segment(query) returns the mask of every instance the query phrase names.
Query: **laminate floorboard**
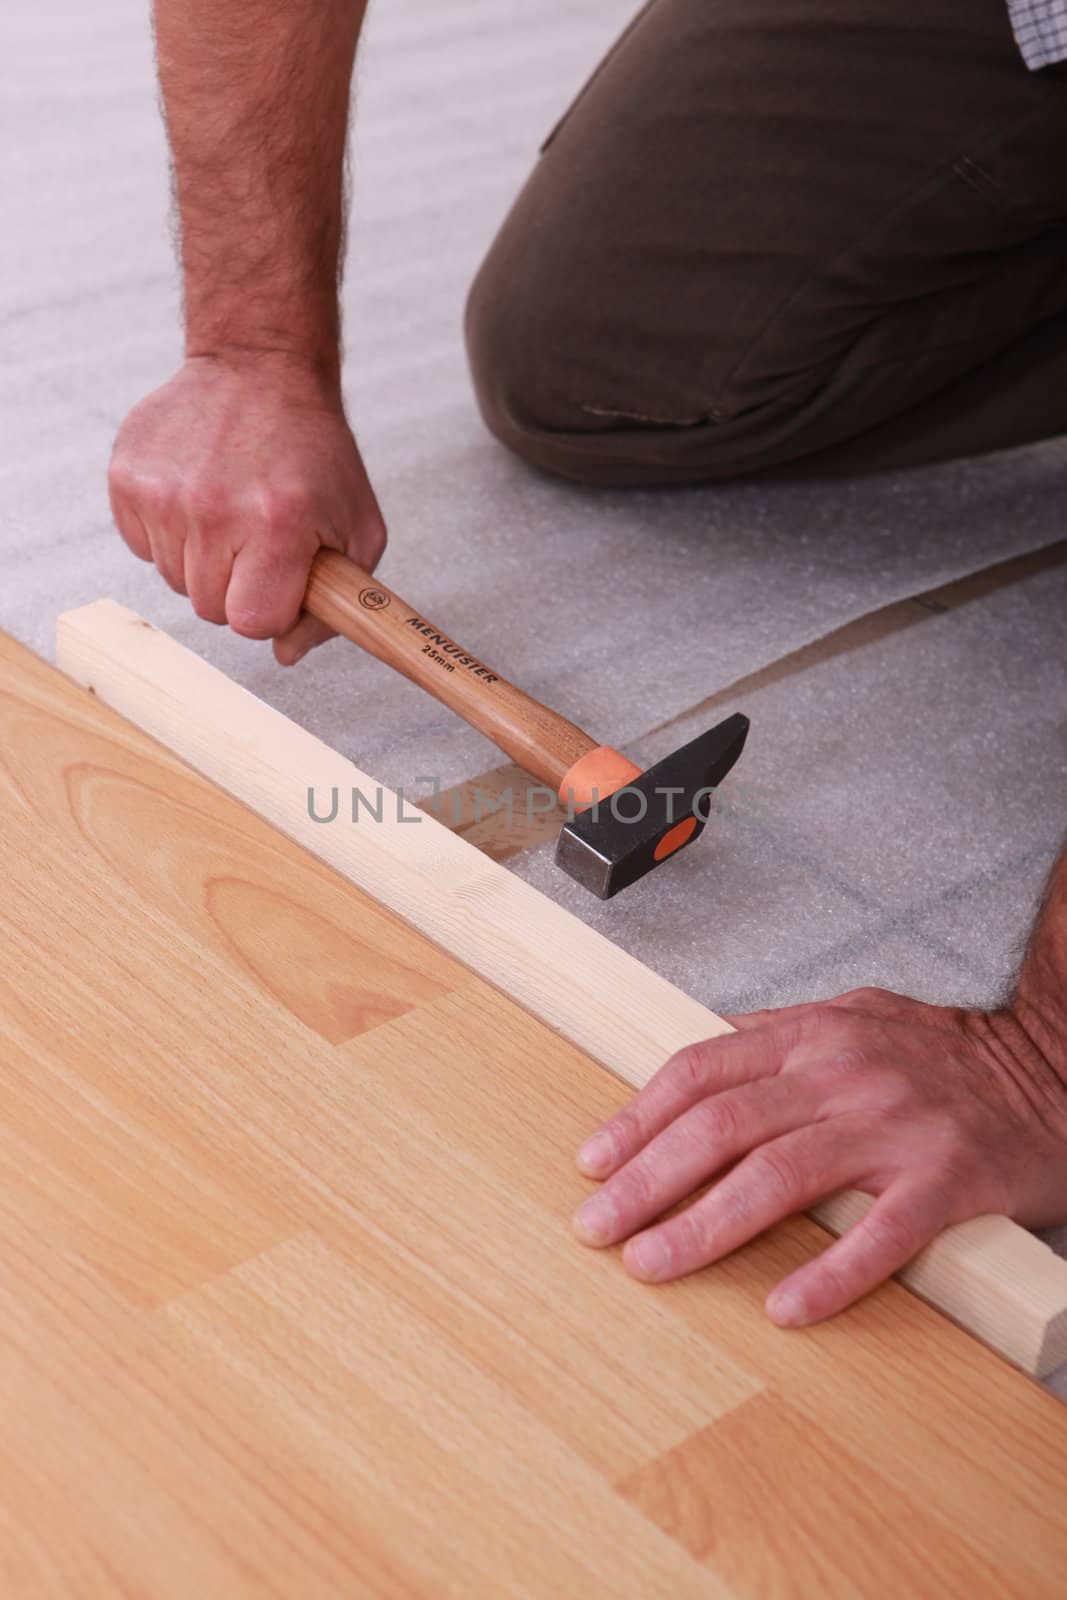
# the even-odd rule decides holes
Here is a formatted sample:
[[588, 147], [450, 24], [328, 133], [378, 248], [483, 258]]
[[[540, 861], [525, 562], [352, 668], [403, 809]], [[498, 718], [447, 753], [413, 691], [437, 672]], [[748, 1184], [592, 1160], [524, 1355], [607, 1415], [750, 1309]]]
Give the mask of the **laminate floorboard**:
[[0, 1593], [17, 1597], [439, 1596], [1061, 1596], [1067, 1564], [1067, 1416], [1058, 1402], [899, 1286], [890, 1285], [826, 1328], [784, 1334], [765, 1321], [761, 1301], [775, 1279], [825, 1238], [809, 1220], [783, 1225], [715, 1269], [663, 1290], [630, 1282], [612, 1254], [587, 1253], [570, 1238], [568, 1219], [586, 1186], [572, 1166], [576, 1143], [629, 1092], [581, 1052], [26, 651], [0, 638], [0, 1076], [6, 1109], [0, 1139]]

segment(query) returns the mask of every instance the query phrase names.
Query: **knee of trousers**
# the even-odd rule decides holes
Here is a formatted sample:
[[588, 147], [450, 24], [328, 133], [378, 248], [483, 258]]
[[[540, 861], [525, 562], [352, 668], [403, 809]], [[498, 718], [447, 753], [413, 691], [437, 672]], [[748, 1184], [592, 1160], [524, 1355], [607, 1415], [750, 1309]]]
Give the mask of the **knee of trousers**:
[[583, 355], [574, 346], [580, 331], [595, 328], [595, 307], [577, 308], [562, 303], [558, 280], [540, 286], [524, 272], [512, 272], [493, 249], [483, 263], [470, 288], [465, 311], [465, 335], [471, 377], [479, 410], [490, 432], [516, 456], [540, 471], [589, 487], [625, 487], [679, 481], [676, 470], [665, 464], [650, 465], [649, 454], [670, 458], [667, 430], [658, 429], [656, 442], [620, 428], [618, 421], [599, 418], [573, 394], [574, 374], [583, 366]]
[[[674, 423], [668, 416], [650, 415], [640, 370], [628, 378], [617, 370], [616, 352], [607, 350], [596, 303], [577, 303], [564, 270], [538, 270], [535, 250], [518, 250], [505, 229], [479, 269], [468, 296], [465, 317], [467, 351], [477, 403], [490, 432], [517, 456], [544, 472], [592, 487], [666, 486], [721, 482], [748, 477], [780, 462], [785, 440], [805, 407], [795, 384], [766, 385], [754, 405], [740, 418], [709, 409], [705, 416], [691, 408]], [[614, 365], [611, 405], [590, 404], [588, 374], [600, 371]]]
[[635, 373], [632, 416], [625, 404], [602, 416], [574, 393], [574, 374], [588, 368], [586, 357], [573, 346], [582, 331], [596, 328], [596, 307], [575, 308], [562, 302], [555, 284], [540, 292], [522, 275], [505, 271], [491, 250], [473, 282], [466, 305], [465, 334], [472, 381], [480, 412], [490, 432], [520, 459], [539, 470], [585, 486], [611, 488], [673, 486], [732, 481], [759, 472], [779, 459], [782, 410], [772, 397], [748, 419], [739, 440], [737, 425], [725, 424], [713, 414], [672, 422], [645, 417], [639, 374]]
[[574, 287], [564, 261], [512, 221], [504, 228], [482, 264], [469, 291], [465, 314], [465, 336], [472, 382], [480, 412], [491, 433], [519, 458], [541, 471], [590, 487], [614, 487], [676, 481], [677, 474], [669, 464], [650, 465], [650, 455], [670, 460], [669, 429], [656, 429], [656, 441], [589, 405], [587, 374], [603, 364], [600, 308]]

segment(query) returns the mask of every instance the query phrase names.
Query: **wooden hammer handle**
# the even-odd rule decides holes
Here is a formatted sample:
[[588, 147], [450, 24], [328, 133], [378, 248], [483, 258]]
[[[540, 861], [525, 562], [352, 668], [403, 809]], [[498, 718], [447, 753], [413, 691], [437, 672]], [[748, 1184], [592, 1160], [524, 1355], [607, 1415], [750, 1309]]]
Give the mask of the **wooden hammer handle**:
[[337, 552], [322, 549], [314, 561], [305, 600], [305, 610], [417, 683], [497, 744], [513, 761], [557, 791], [576, 762], [597, 748], [597, 742], [573, 724], [515, 687], [446, 635], [381, 582]]

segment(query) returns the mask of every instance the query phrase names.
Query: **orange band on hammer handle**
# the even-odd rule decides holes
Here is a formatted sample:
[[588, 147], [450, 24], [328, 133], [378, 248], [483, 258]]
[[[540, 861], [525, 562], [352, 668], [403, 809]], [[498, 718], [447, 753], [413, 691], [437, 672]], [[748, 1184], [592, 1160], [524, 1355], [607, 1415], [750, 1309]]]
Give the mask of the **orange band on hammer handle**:
[[600, 746], [586, 753], [571, 767], [564, 777], [558, 791], [561, 804], [579, 811], [586, 809], [597, 801], [606, 799], [641, 776], [641, 769], [612, 747]]
[[507, 756], [558, 793], [581, 758], [599, 750], [595, 740], [578, 727], [518, 689], [442, 632], [380, 581], [337, 552], [322, 549], [313, 564], [304, 603], [306, 611], [414, 681], [496, 743]]

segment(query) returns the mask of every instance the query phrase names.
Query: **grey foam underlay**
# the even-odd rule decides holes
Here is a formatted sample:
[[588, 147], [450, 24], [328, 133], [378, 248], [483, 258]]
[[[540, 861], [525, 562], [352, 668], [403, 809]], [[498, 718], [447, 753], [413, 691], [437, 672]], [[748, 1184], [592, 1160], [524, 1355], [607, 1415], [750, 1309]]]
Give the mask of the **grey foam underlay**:
[[[1067, 571], [1064, 564], [813, 665], [716, 708], [715, 719], [741, 709], [753, 719], [749, 741], [740, 763], [717, 794], [713, 819], [700, 843], [612, 901], [596, 902], [556, 869], [546, 848], [518, 861], [516, 871], [704, 1002], [727, 1013], [812, 999], [872, 981], [945, 1003], [987, 1003], [999, 996], [1015, 969], [1040, 891], [1067, 825]], [[688, 716], [633, 746], [635, 758], [647, 765], [706, 727], [707, 717]]]
[[[511, 0], [411, 0], [373, 12], [359, 78], [351, 259], [345, 295], [347, 399], [393, 534], [381, 575], [472, 651], [605, 741], [623, 744], [724, 685], [871, 609], [1060, 536], [1064, 447], [1054, 443], [985, 462], [834, 484], [746, 485], [671, 494], [590, 493], [534, 475], [489, 439], [474, 411], [459, 329], [465, 289], [547, 129], [631, 11], [629, 0], [559, 0], [535, 9]], [[108, 0], [85, 15], [51, 0], [18, 18], [19, 78], [4, 91], [17, 131], [0, 152], [0, 184], [9, 225], [0, 264], [0, 342], [7, 371], [0, 408], [4, 447], [0, 464], [0, 624], [47, 655], [58, 612], [106, 593], [136, 608], [388, 783], [410, 785], [421, 773], [449, 783], [495, 765], [495, 749], [425, 695], [348, 645], [335, 644], [286, 675], [265, 648], [209, 627], [128, 552], [111, 529], [103, 473], [114, 430], [130, 404], [169, 374], [179, 357], [178, 294], [168, 234], [166, 160], [152, 77], [147, 21], [140, 6]]]

